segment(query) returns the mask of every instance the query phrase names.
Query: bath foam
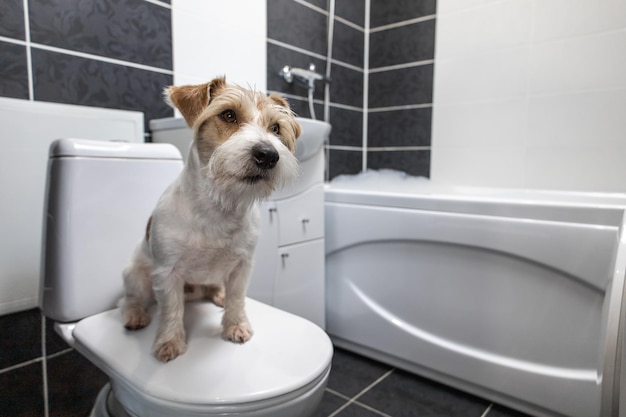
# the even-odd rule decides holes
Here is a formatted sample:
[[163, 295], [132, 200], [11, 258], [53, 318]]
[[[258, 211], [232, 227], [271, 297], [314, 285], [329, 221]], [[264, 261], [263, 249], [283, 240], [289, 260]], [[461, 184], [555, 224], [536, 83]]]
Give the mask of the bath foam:
[[426, 193], [436, 191], [440, 193], [442, 189], [441, 185], [434, 185], [428, 178], [424, 177], [412, 176], [402, 171], [390, 169], [373, 170], [369, 169], [358, 174], [352, 175], [340, 175], [332, 179], [330, 182], [334, 186], [355, 190], [385, 192], [413, 193], [417, 192], [422, 193]]

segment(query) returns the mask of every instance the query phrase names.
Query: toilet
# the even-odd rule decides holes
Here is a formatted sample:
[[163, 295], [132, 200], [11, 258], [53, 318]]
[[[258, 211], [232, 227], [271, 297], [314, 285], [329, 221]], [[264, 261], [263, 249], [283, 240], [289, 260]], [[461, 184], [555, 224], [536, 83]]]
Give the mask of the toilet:
[[[184, 321], [188, 345], [187, 352], [169, 363], [158, 362], [151, 353], [156, 327], [156, 319], [144, 329], [130, 332], [124, 328], [120, 311], [115, 307], [123, 292], [121, 273], [143, 233], [146, 222], [160, 195], [183, 167], [180, 152], [172, 145], [61, 139], [52, 143], [49, 154], [42, 255], [41, 309], [45, 315], [55, 321], [55, 328], [70, 345], [108, 375], [109, 382], [98, 395], [91, 417], [187, 417], [206, 416], [305, 417], [313, 414], [320, 402], [328, 379], [333, 351], [330, 339], [322, 329], [308, 320], [249, 298], [246, 302], [247, 313], [255, 333], [251, 340], [243, 345], [221, 339], [221, 309], [207, 302], [189, 302], [186, 306]], [[154, 306], [151, 312], [153, 317], [158, 307]]]

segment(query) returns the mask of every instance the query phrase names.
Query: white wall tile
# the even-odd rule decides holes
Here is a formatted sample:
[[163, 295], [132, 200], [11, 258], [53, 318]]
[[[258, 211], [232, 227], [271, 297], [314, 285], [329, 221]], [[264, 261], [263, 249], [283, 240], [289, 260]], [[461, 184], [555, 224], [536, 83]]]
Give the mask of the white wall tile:
[[450, 13], [454, 13], [459, 11], [463, 11], [471, 8], [478, 7], [489, 4], [497, 2], [503, 0], [437, 0], [437, 12], [438, 16]]
[[534, 94], [539, 93], [550, 93], [571, 92], [598, 89], [626, 88], [626, 31], [619, 31], [566, 39], [558, 41], [538, 43], [533, 47], [531, 62], [530, 92]]
[[626, 89], [619, 90], [597, 91], [549, 96], [531, 97], [529, 101], [528, 136], [527, 145], [536, 147], [549, 146], [612, 146], [626, 142]]
[[541, 41], [573, 36], [591, 34], [606, 31], [611, 31], [626, 27], [626, 0], [534, 0], [534, 37], [536, 41]]
[[465, 104], [447, 105], [436, 105], [433, 109], [433, 124], [432, 131], [433, 141], [436, 145], [446, 147], [455, 146], [516, 146], [523, 144], [526, 134], [527, 112], [527, 100], [522, 98], [513, 100]]
[[438, 58], [445, 59], [461, 56], [475, 55], [496, 49], [503, 49], [525, 45], [530, 41], [531, 25], [531, 0], [509, 0], [484, 5], [483, 7], [477, 7], [451, 14], [444, 14], [438, 17], [437, 22], [436, 50]]

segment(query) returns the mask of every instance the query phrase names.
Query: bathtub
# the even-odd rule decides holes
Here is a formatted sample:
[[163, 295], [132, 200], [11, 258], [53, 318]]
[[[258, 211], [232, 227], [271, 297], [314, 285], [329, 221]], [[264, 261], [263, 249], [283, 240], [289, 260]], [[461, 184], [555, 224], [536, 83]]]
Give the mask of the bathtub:
[[622, 307], [626, 261], [626, 239], [624, 232], [626, 195], [438, 187], [425, 180], [397, 178], [381, 183], [366, 179], [330, 183], [325, 187], [327, 330], [337, 345], [536, 416], [561, 416], [584, 417], [617, 415], [622, 361]]

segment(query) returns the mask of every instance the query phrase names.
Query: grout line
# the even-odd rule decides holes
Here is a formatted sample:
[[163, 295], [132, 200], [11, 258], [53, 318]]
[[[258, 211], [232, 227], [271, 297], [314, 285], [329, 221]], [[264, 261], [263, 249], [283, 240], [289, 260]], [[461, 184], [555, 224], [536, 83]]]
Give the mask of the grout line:
[[355, 151], [363, 151], [362, 147], [355, 146], [335, 145], [327, 145], [326, 148], [330, 150], [336, 150]]
[[42, 357], [39, 357], [34, 359], [14, 365], [8, 367], [1, 370], [0, 369], [0, 374], [2, 374], [7, 373], [12, 371], [32, 364], [42, 361]]
[[303, 0], [293, 0], [294, 2], [299, 4], [324, 15], [328, 16], [329, 12], [312, 4]]
[[383, 107], [369, 108], [368, 111], [372, 113], [379, 112], [395, 111], [402, 110], [409, 110], [414, 109], [429, 108], [433, 107], [433, 103], [425, 103], [421, 104], [417, 104], [405, 105], [393, 106]]
[[[327, 43], [327, 50], [325, 74], [326, 79], [330, 79], [331, 73], [334, 30], [334, 18], [335, 0], [331, 0], [328, 2], [329, 6], [328, 24]], [[324, 110], [323, 121], [330, 122], [330, 110], [329, 106], [330, 102], [330, 83], [326, 82], [324, 84]]]
[[407, 63], [393, 65], [381, 67], [371, 68], [369, 70], [370, 73], [375, 73], [395, 70], [402, 69], [411, 68], [421, 66], [434, 64], [434, 59], [427, 59], [429, 60], [424, 60], [411, 62]]
[[70, 352], [74, 350], [73, 348], [67, 348], [63, 350], [47, 356], [46, 358], [49, 359], [53, 359], [57, 357], [61, 356]]
[[362, 132], [362, 144], [363, 148], [362, 157], [362, 171], [367, 171], [367, 155], [368, 133], [368, 119], [369, 97], [369, 73], [370, 75], [369, 63], [370, 45], [369, 40], [371, 32], [370, 26], [371, 12], [371, 0], [365, 0], [364, 43], [363, 78], [363, 103]]
[[343, 24], [361, 32], [364, 32], [365, 29], [357, 24], [354, 23], [350, 21], [339, 16], [335, 16], [335, 19], [339, 22]]
[[317, 53], [309, 51], [305, 49], [294, 46], [281, 41], [275, 40], [271, 38], [267, 38], [267, 42], [273, 44], [273, 45], [282, 47], [296, 52], [316, 58], [324, 60], [326, 59], [326, 57]]
[[392, 368], [372, 383], [365, 388], [352, 398], [346, 403], [340, 407], [327, 417], [334, 417], [350, 405], [356, 402], [356, 400], [385, 379], [395, 370]]
[[24, 25], [25, 31], [26, 60], [27, 68], [27, 77], [29, 96], [29, 100], [32, 101], [34, 100], [34, 88], [33, 73], [32, 62], [31, 43], [30, 34], [29, 15], [28, 0], [23, 0]]
[[359, 406], [368, 410], [374, 413], [384, 417], [393, 417], [389, 415], [366, 404], [362, 403], [358, 401], [354, 401], [353, 404]]
[[480, 417], [486, 417], [491, 410], [492, 406], [493, 408], [493, 403], [491, 403], [483, 413]]
[[341, 393], [330, 388], [325, 388], [326, 391], [345, 400], [350, 400], [350, 397], [347, 396]]
[[44, 417], [49, 417], [49, 392], [48, 381], [46, 352], [46, 319], [42, 312], [40, 313], [41, 321], [41, 335], [42, 357], [42, 368], [43, 390], [44, 412]]
[[431, 150], [431, 146], [421, 146], [411, 145], [409, 146], [400, 146], [378, 147], [368, 147], [368, 152], [371, 151], [375, 151], [373, 152], [380, 151], [424, 151]]
[[403, 21], [385, 25], [379, 26], [370, 30], [370, 33], [374, 33], [385, 30], [397, 28], [413, 24], [435, 19], [437, 15], [433, 14], [432, 15], [428, 15]]
[[156, 0], [145, 0], [146, 2], [154, 4], [165, 8], [172, 9], [172, 8], [171, 4], [167, 4], [167, 3]]

